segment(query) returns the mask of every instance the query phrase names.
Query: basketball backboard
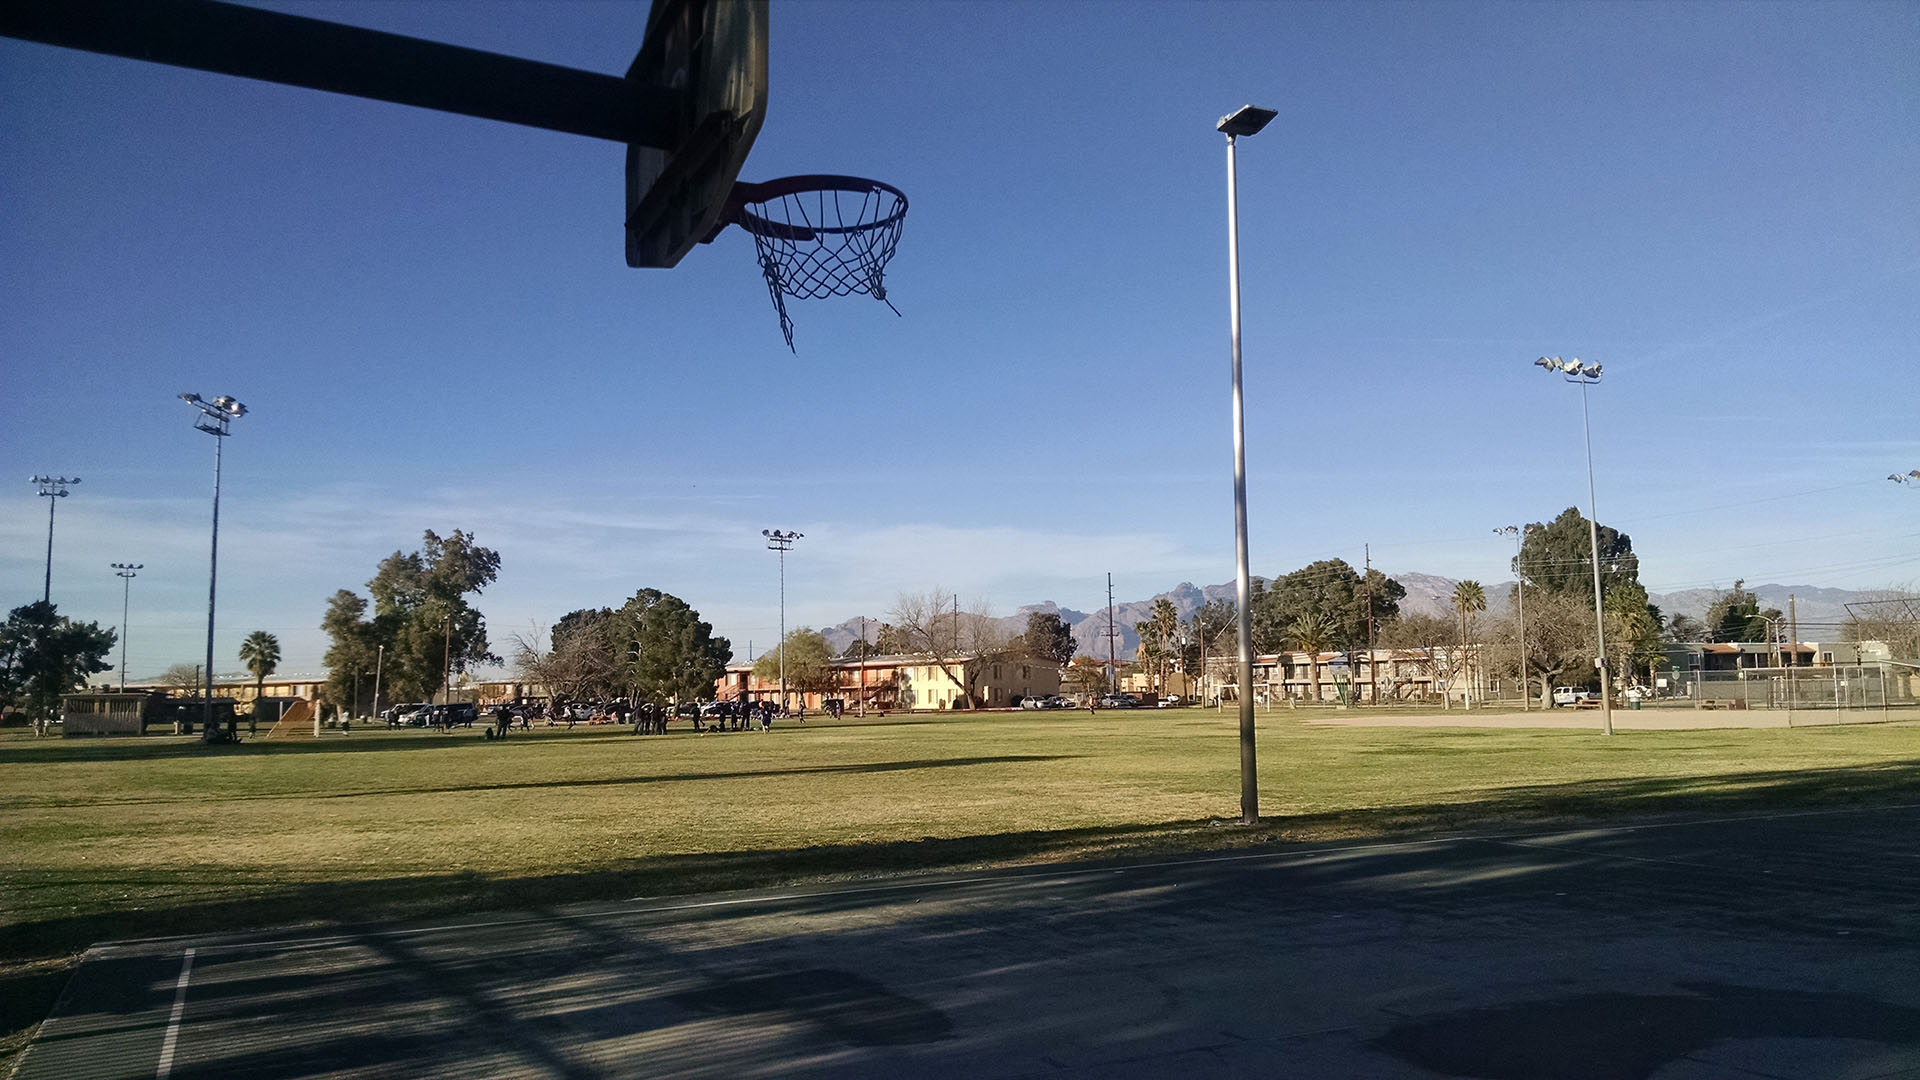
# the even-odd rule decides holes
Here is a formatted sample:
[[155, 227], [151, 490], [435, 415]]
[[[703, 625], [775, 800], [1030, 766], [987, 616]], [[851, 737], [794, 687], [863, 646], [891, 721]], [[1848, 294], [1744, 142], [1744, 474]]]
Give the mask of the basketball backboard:
[[668, 89], [677, 95], [673, 127], [666, 150], [629, 142], [626, 161], [626, 254], [628, 266], [671, 268], [697, 243], [709, 240], [721, 225], [727, 201], [763, 121], [767, 99], [769, 0], [653, 0], [641, 49], [626, 75], [629, 82]]

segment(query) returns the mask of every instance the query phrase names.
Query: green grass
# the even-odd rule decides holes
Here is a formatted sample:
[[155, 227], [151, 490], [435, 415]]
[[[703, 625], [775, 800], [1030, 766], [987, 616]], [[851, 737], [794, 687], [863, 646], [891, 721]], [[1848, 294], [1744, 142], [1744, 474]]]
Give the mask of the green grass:
[[[1621, 734], [1611, 739], [1583, 731], [1350, 728], [1307, 725], [1281, 711], [1260, 717], [1261, 827], [1226, 827], [1239, 816], [1235, 717], [1184, 708], [1137, 713], [996, 714], [778, 726], [774, 732], [636, 738], [617, 728], [537, 729], [497, 744], [470, 733], [384, 732], [212, 749], [178, 738], [89, 740], [0, 735], [0, 999], [21, 999], [21, 979], [46, 981], [44, 964], [100, 940], [229, 928], [435, 914], [927, 870], [1668, 814], [1913, 800], [1920, 792], [1920, 728], [1905, 725]], [[0, 1039], [21, 1019], [0, 1015]]]

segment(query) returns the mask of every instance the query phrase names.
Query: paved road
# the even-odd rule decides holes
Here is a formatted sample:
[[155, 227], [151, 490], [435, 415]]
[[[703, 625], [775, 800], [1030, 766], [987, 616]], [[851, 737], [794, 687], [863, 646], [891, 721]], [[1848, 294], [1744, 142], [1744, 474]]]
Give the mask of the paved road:
[[483, 916], [449, 923], [126, 943], [93, 949], [23, 1061], [17, 1078], [516, 1077], [1128, 1078], [1132, 1077], [1491, 1078], [1495, 1080], [1691, 1080], [1764, 1077], [1920, 1080], [1920, 806], [1192, 859], [1144, 865], [1060, 868], [788, 893], [733, 894]]

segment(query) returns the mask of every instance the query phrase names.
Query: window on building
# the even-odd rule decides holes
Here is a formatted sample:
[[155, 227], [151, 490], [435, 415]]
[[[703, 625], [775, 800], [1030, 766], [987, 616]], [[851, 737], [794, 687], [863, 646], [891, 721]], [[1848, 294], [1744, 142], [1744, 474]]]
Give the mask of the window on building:
[[1001, 665], [997, 664], [993, 668], [993, 679], [997, 681], [1001, 680], [1002, 676], [1002, 669]]

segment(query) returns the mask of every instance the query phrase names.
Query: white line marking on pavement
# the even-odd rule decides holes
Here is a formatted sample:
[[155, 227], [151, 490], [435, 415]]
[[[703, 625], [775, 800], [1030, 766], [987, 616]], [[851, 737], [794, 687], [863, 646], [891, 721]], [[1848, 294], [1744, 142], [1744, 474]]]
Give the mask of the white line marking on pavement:
[[176, 992], [169, 1023], [162, 1046], [155, 1076], [157, 1080], [167, 1080], [170, 1075], [177, 1042], [179, 1028], [183, 1013], [192, 964], [197, 949], [189, 948], [184, 951], [182, 967], [177, 981]]

